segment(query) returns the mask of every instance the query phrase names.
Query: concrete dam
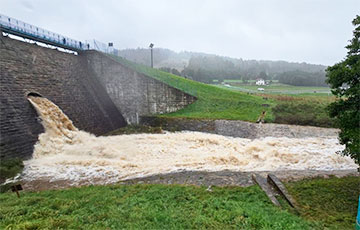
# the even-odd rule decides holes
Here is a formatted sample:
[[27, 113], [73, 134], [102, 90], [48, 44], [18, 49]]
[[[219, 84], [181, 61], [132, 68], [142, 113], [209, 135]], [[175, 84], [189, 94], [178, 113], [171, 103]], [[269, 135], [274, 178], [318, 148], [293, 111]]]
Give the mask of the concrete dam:
[[25, 189], [41, 189], [42, 185], [53, 188], [94, 184], [110, 184], [130, 179], [183, 172], [209, 172], [224, 171], [253, 173], [273, 171], [278, 172], [295, 170], [294, 175], [299, 176], [298, 171], [304, 172], [309, 170], [322, 172], [335, 170], [353, 173], [357, 166], [351, 158], [340, 156], [334, 152], [343, 150], [343, 146], [338, 142], [336, 129], [327, 130], [324, 134], [325, 129], [272, 124], [255, 124], [241, 121], [211, 120], [192, 120], [184, 119], [166, 123], [165, 128], [179, 127], [183, 130], [202, 131], [200, 132], [164, 132], [160, 134], [142, 134], [107, 136], [100, 135], [122, 127], [130, 123], [138, 123], [141, 116], [143, 125], [153, 123], [149, 115], [176, 111], [195, 101], [196, 98], [130, 68], [108, 55], [92, 50], [82, 51], [75, 55], [3, 37], [0, 41], [0, 66], [1, 70], [0, 95], [0, 147], [1, 159], [19, 157], [24, 158], [24, 169], [20, 176]]
[[33, 152], [34, 146], [38, 139], [39, 134], [45, 132], [35, 111], [26, 98], [30, 95], [39, 95], [47, 98], [59, 106], [69, 117], [78, 128], [96, 135], [100, 135], [124, 126], [129, 123], [138, 123], [140, 116], [170, 112], [176, 111], [195, 101], [196, 98], [157, 80], [137, 72], [106, 55], [96, 51], [86, 51], [80, 52], [76, 55], [0, 36], [0, 159], [13, 157], [30, 158]]

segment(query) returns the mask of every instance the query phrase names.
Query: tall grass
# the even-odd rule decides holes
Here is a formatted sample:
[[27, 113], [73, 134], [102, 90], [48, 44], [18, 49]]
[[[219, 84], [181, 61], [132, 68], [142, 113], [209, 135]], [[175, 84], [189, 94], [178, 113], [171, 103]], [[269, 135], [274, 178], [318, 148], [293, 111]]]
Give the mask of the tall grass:
[[360, 176], [354, 176], [352, 177], [340, 178], [332, 177], [328, 179], [316, 178], [318, 179], [308, 179], [301, 181], [288, 183], [287, 187], [289, 191], [294, 197], [296, 199], [300, 209], [300, 215], [305, 218], [313, 221], [317, 221], [322, 224], [324, 229], [351, 230], [355, 229], [355, 223], [360, 190]]

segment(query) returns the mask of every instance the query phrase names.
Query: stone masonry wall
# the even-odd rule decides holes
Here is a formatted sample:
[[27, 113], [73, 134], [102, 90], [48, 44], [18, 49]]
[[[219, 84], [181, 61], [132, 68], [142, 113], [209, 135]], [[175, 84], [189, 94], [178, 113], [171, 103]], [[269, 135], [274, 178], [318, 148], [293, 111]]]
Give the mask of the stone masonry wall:
[[242, 121], [220, 120], [201, 120], [177, 118], [162, 118], [149, 116], [141, 117], [141, 124], [152, 126], [159, 126], [166, 130], [175, 131], [179, 131], [183, 130], [204, 132], [228, 136], [253, 139], [258, 138], [269, 137], [267, 136], [276, 137], [300, 138], [313, 137], [337, 136], [339, 131], [338, 129], [328, 128], [323, 128], [308, 126], [289, 125], [279, 124], [260, 124]]
[[166, 113], [176, 111], [194, 102], [196, 98], [163, 83], [157, 80], [135, 71], [129, 68], [105, 55], [94, 51], [87, 51], [86, 55], [90, 65], [98, 78], [106, 89], [110, 97], [127, 121], [129, 123], [139, 123], [139, 117], [145, 115]]
[[110, 98], [90, 67], [84, 54], [74, 55], [7, 38], [0, 35], [0, 159], [15, 157], [30, 158], [33, 151], [33, 147], [38, 136], [43, 130], [35, 111], [26, 98], [28, 93], [35, 92], [49, 99], [59, 106], [69, 117], [79, 129], [99, 135], [127, 125], [121, 114]]

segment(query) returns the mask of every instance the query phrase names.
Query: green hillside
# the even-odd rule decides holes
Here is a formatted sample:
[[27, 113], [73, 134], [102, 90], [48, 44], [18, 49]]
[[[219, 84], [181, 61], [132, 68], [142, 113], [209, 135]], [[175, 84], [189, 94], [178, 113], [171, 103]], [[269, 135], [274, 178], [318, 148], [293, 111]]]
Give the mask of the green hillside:
[[[323, 127], [334, 127], [334, 121], [329, 116], [326, 108], [335, 98], [326, 94], [313, 93], [311, 94], [287, 94], [286, 92], [279, 94], [257, 94], [253, 92], [243, 92], [233, 88], [227, 88], [206, 84], [181, 77], [142, 65], [134, 63], [120, 57], [114, 56], [110, 56], [115, 60], [135, 70], [185, 92], [198, 98], [196, 102], [177, 112], [159, 115], [161, 117], [185, 118], [200, 119], [220, 119], [233, 120], [256, 121], [263, 111], [267, 111], [266, 115], [265, 122], [300, 125], [307, 125]], [[313, 90], [313, 87], [303, 87], [307, 90]], [[289, 86], [289, 91], [293, 88]]]
[[[268, 122], [275, 120], [270, 108], [275, 105], [275, 100], [266, 100], [262, 97], [249, 94], [242, 92], [233, 91], [202, 83], [187, 79], [165, 72], [142, 65], [136, 64], [116, 56], [110, 56], [115, 60], [137, 71], [154, 78], [191, 95], [197, 97], [197, 101], [183, 109], [173, 113], [166, 114], [160, 116], [169, 117], [196, 118], [199, 119], [203, 118], [208, 119], [224, 119], [233, 120], [256, 121], [259, 116], [264, 110], [267, 111], [266, 120]], [[263, 107], [262, 104], [269, 104], [269, 107]]]

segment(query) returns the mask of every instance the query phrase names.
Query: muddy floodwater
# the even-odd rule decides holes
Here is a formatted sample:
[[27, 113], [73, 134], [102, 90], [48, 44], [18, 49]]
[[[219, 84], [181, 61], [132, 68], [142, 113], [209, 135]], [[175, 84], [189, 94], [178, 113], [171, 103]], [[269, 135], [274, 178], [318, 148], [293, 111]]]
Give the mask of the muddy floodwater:
[[85, 181], [90, 184], [103, 184], [112, 183], [126, 179], [163, 173], [175, 172], [184, 170], [201, 171], [218, 171], [223, 170], [244, 171], [315, 170], [345, 170], [354, 169], [358, 167], [351, 158], [342, 156], [335, 153], [345, 148], [338, 143], [337, 137], [311, 138], [279, 138], [269, 137], [253, 140], [242, 138], [227, 137], [219, 135], [196, 132], [184, 132], [157, 134], [144, 134], [97, 137], [91, 134], [77, 129], [66, 115], [54, 104], [45, 98], [37, 97], [30, 97], [29, 101], [33, 104], [42, 120], [46, 132], [39, 136], [39, 141], [35, 146], [33, 158], [25, 162], [25, 169], [22, 176], [24, 181], [40, 180], [46, 178], [51, 181], [62, 180], [70, 181], [74, 186]]

